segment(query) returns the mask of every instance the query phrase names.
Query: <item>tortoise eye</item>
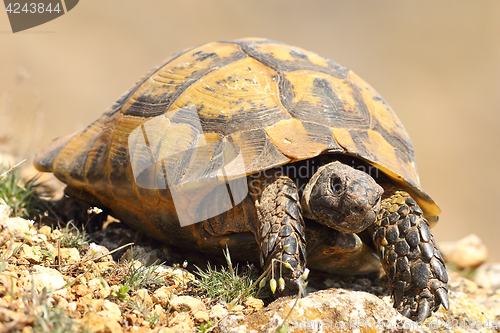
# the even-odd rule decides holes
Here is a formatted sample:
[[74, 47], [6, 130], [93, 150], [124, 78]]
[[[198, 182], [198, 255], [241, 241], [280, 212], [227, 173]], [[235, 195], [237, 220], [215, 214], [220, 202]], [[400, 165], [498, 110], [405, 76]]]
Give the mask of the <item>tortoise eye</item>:
[[340, 178], [341, 177], [335, 176], [331, 177], [330, 188], [332, 192], [335, 196], [339, 196], [342, 193], [343, 189], [342, 182]]

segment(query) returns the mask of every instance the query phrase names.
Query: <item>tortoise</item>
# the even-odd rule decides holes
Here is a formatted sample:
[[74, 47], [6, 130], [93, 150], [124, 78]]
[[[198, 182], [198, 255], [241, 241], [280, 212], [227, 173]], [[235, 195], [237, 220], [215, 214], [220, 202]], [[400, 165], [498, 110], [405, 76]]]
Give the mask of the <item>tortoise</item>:
[[443, 258], [429, 229], [437, 222], [441, 209], [420, 186], [412, 143], [401, 122], [391, 108], [375, 90], [353, 72], [328, 59], [303, 49], [266, 39], [249, 38], [209, 43], [178, 53], [150, 72], [98, 119], [82, 131], [56, 139], [35, 157], [35, 166], [39, 171], [51, 172], [67, 185], [68, 193], [87, 202], [98, 203], [110, 209], [114, 216], [150, 236], [171, 245], [216, 254], [227, 245], [233, 257], [258, 262], [265, 268], [285, 264], [286, 292], [297, 292], [302, 282], [301, 276], [306, 267], [339, 274], [363, 274], [379, 270], [382, 264], [390, 283], [395, 308], [407, 317], [421, 322], [442, 305], [448, 310], [448, 279]]

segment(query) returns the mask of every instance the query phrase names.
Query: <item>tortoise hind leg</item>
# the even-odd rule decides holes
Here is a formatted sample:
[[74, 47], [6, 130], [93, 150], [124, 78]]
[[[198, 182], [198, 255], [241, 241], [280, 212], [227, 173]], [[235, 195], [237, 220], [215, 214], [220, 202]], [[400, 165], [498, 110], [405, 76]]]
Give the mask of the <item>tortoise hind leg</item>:
[[285, 294], [298, 293], [299, 278], [306, 266], [306, 246], [304, 230], [304, 222], [302, 216], [298, 192], [293, 180], [277, 173], [270, 179], [265, 179], [260, 186], [261, 193], [256, 203], [259, 224], [257, 229], [257, 241], [260, 247], [260, 265], [265, 269], [270, 266], [274, 258], [291, 265], [292, 270], [284, 267], [282, 263], [275, 261], [274, 272], [275, 277], [283, 277], [285, 281], [285, 290], [279, 293], [283, 295]]
[[373, 239], [381, 258], [382, 264], [391, 284], [395, 308], [404, 315], [421, 323], [442, 305], [445, 309], [449, 309], [448, 288], [448, 278], [443, 259], [428, 226], [426, 219], [422, 216], [423, 212], [413, 199], [405, 192], [397, 191], [392, 195], [382, 201], [382, 209], [373, 228]]

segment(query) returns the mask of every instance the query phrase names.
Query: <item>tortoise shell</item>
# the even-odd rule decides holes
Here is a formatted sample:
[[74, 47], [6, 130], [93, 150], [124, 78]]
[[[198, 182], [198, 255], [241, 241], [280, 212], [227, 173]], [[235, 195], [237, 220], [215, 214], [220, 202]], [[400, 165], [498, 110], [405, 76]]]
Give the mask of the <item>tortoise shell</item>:
[[[234, 179], [289, 163], [313, 158], [321, 154], [331, 153], [352, 155], [378, 168], [416, 200], [431, 223], [437, 221], [440, 209], [427, 193], [420, 187], [412, 144], [401, 122], [391, 108], [375, 90], [353, 72], [328, 59], [300, 48], [265, 39], [241, 39], [209, 43], [176, 54], [141, 80], [96, 121], [80, 132], [57, 139], [36, 157], [35, 165], [39, 170], [52, 172], [70, 187], [81, 190], [94, 197], [119, 215], [126, 216], [130, 223], [153, 235], [180, 232], [172, 199], [165, 185], [165, 178], [174, 179], [177, 184], [208, 178], [222, 182], [229, 177]], [[225, 175], [220, 175], [220, 159], [228, 154], [229, 146], [236, 147], [243, 157], [244, 169], [237, 162], [227, 166]], [[154, 218], [175, 221], [160, 227]], [[201, 153], [196, 147], [209, 147]]]

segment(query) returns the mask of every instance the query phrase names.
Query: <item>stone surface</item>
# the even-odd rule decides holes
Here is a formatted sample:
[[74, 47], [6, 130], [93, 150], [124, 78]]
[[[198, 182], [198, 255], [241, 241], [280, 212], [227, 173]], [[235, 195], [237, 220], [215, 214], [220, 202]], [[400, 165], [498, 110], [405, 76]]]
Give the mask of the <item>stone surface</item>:
[[500, 325], [500, 298], [496, 297], [491, 298], [481, 297], [473, 298], [466, 294], [461, 292], [450, 291], [450, 310], [445, 312], [442, 308], [434, 314], [424, 323], [426, 332], [446, 331], [447, 332], [500, 332], [500, 327], [496, 328], [491, 326]]
[[145, 306], [150, 307], [154, 304], [153, 303], [152, 299], [147, 289], [140, 289], [136, 291], [135, 291], [133, 295], [134, 298], [136, 302], [142, 305], [147, 305]]
[[76, 248], [60, 248], [59, 253], [61, 257], [61, 261], [64, 263], [68, 264], [77, 263], [81, 261], [81, 258], [79, 252]]
[[114, 303], [107, 300], [103, 300], [105, 301], [102, 303], [100, 311], [96, 313], [104, 317], [110, 318], [110, 319], [118, 322], [121, 320], [122, 316], [121, 311], [118, 305]]
[[93, 260], [97, 262], [102, 262], [111, 261], [112, 259], [111, 255], [109, 255], [109, 251], [106, 247], [92, 243], [91, 243], [88, 250], [85, 255], [83, 259], [84, 260]]
[[38, 231], [38, 233], [46, 236], [50, 236], [52, 232], [52, 230], [50, 226], [45, 225], [41, 227]]
[[194, 275], [184, 269], [180, 268], [176, 268], [162, 265], [158, 267], [157, 271], [160, 276], [164, 277], [173, 282], [180, 287], [186, 287], [196, 279]]
[[186, 311], [206, 311], [206, 308], [202, 301], [193, 297], [189, 296], [174, 296], [170, 301], [170, 306], [171, 304], [173, 310], [175, 310], [179, 312]]
[[45, 287], [51, 288], [54, 290], [63, 288], [66, 284], [62, 274], [58, 271], [54, 269], [45, 267], [38, 265], [33, 265], [33, 272], [32, 276], [34, 283], [35, 289], [39, 292]]
[[41, 262], [43, 258], [43, 256], [40, 247], [36, 246], [35, 247], [27, 245], [28, 244], [24, 244], [20, 247], [19, 252], [19, 254], [21, 258], [27, 261], [32, 264], [37, 264]]
[[168, 287], [164, 286], [162, 286], [154, 292], [151, 298], [154, 303], [159, 305], [166, 308], [170, 300], [171, 295], [171, 291]]
[[407, 324], [409, 328], [415, 328], [415, 323], [404, 317], [395, 310], [387, 305], [379, 298], [369, 293], [343, 290], [344, 289], [331, 289], [313, 293], [302, 299], [299, 305], [294, 306], [295, 298], [286, 298], [278, 299], [263, 310], [248, 316], [243, 319], [230, 316], [224, 318], [219, 322], [220, 332], [275, 332], [278, 327], [283, 324], [285, 318], [293, 307], [287, 323], [291, 330], [321, 328], [326, 332], [344, 332], [353, 331], [357, 328], [361, 330], [369, 329], [370, 325], [375, 328], [385, 329], [385, 332], [405, 332], [399, 329]]
[[19, 217], [10, 217], [12, 218], [3, 219], [2, 224], [6, 227], [12, 232], [13, 232], [16, 237], [25, 238], [26, 236], [36, 234], [35, 230], [33, 228], [33, 222]]
[[441, 252], [446, 262], [456, 265], [460, 269], [473, 269], [484, 263], [488, 257], [488, 253], [486, 247], [480, 238], [476, 234], [471, 234], [457, 241], [451, 242], [441, 242], [439, 245]]
[[221, 304], [216, 304], [211, 308], [209, 313], [210, 319], [215, 320], [221, 319], [221, 318], [225, 317], [228, 313], [228, 312], [225, 306]]
[[[258, 333], [259, 331], [255, 329], [250, 328], [246, 322], [244, 315], [229, 315], [224, 317], [218, 322], [217, 327], [217, 332], [224, 333]], [[269, 328], [268, 332], [276, 332], [276, 329]], [[263, 320], [267, 320], [264, 317]]]
[[207, 312], [203, 311], [196, 311], [195, 313], [194, 311], [193, 318], [194, 318], [196, 322], [201, 323], [205, 323], [209, 321], [210, 319], [209, 315]]
[[253, 297], [249, 297], [244, 303], [246, 307], [252, 310], [253, 311], [257, 311], [263, 308], [264, 307], [264, 303], [261, 299], [257, 299]]
[[123, 331], [118, 321], [116, 320], [112, 320], [108, 317], [96, 313], [88, 312], [84, 317], [78, 320], [87, 330], [89, 332], [93, 332], [122, 333]]
[[178, 313], [178, 314], [174, 316], [170, 323], [169, 323], [174, 330], [174, 331], [181, 332], [190, 332], [190, 331], [194, 326], [194, 324], [189, 314], [187, 313]]
[[[46, 299], [50, 306], [57, 306], [85, 330], [99, 332], [199, 332], [210, 326], [209, 331], [218, 332], [275, 332], [295, 302], [294, 298], [279, 299], [265, 307], [261, 300], [250, 297], [242, 303], [231, 307], [224, 303], [215, 303], [201, 295], [194, 297], [196, 290], [190, 282], [196, 278], [184, 269], [161, 265], [157, 267], [157, 272], [167, 282], [163, 285], [148, 285], [147, 289], [131, 290], [118, 299], [115, 295], [124, 283], [128, 265], [132, 263], [143, 268], [141, 261], [122, 263], [113, 261], [106, 249], [92, 244], [86, 257], [78, 260], [77, 249], [66, 249], [61, 252], [62, 266], [55, 265], [50, 253], [57, 254], [57, 240], [62, 234], [60, 230], [43, 227], [39, 230], [28, 221], [15, 219], [16, 223], [8, 230], [16, 230], [13, 239], [5, 226], [0, 226], [0, 254], [10, 258], [0, 277], [0, 321], [23, 333], [33, 331], [34, 319], [33, 314], [42, 311], [39, 301], [33, 302], [31, 292], [33, 282], [38, 296], [44, 287], [60, 289]], [[384, 278], [369, 279], [365, 277], [344, 278], [312, 272], [309, 278], [311, 283], [316, 278], [327, 289], [309, 294], [296, 305], [287, 321], [288, 332], [379, 332], [383, 322], [386, 332], [495, 332], [500, 331], [490, 326], [500, 319], [500, 290], [497, 290], [500, 264], [483, 264], [475, 271], [449, 271], [450, 311], [445, 311], [441, 308], [420, 326], [397, 313], [392, 307], [392, 301]], [[95, 262], [98, 256], [96, 252], [107, 255], [104, 262]], [[71, 282], [71, 287], [61, 289], [66, 283]], [[474, 281], [460, 275], [474, 276]], [[19, 246], [18, 252], [12, 250]], [[346, 324], [352, 325], [344, 330]]]
[[485, 263], [479, 267], [476, 271], [474, 276], [474, 280], [477, 284], [483, 288], [488, 289], [495, 290], [500, 289], [500, 263]]

